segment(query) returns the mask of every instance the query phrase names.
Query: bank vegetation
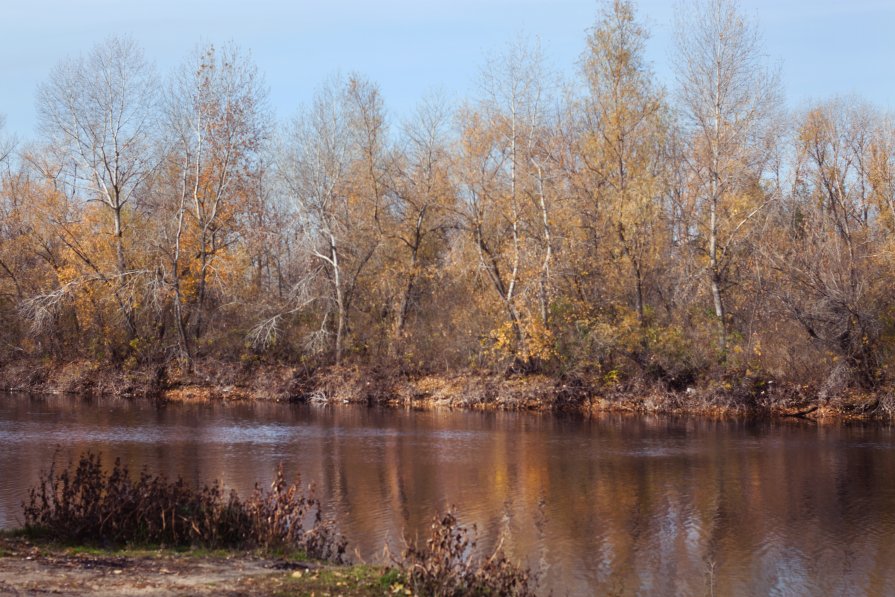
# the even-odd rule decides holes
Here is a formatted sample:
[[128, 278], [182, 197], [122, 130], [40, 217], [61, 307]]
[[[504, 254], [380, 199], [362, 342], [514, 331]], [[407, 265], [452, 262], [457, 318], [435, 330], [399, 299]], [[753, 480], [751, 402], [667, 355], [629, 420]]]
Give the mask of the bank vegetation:
[[[746, 409], [842, 404], [841, 411], [888, 416], [892, 408], [895, 281], [895, 120], [857, 97], [823, 99], [794, 111], [785, 110], [778, 76], [755, 28], [732, 0], [690, 2], [679, 18], [673, 84], [662, 86], [645, 58], [646, 32], [631, 1], [607, 0], [585, 39], [577, 77], [563, 82], [549, 69], [537, 45], [520, 40], [484, 64], [477, 95], [454, 104], [433, 95], [403, 119], [390, 116], [376, 83], [356, 74], [321, 83], [313, 101], [284, 122], [273, 119], [264, 82], [248, 53], [231, 44], [201, 47], [173, 72], [160, 74], [132, 39], [112, 37], [55, 67], [38, 90], [39, 136], [2, 144], [0, 155], [0, 357], [8, 386], [39, 386], [69, 366], [137, 379], [147, 393], [186, 391], [232, 370], [231, 381], [259, 370], [287, 376], [283, 397], [312, 397], [345, 371], [426, 385], [425, 379], [527, 380], [553, 389], [541, 401], [608, 400], [620, 395], [661, 396], [667, 406], [686, 410], [690, 401]], [[90, 373], [78, 383], [103, 383]]]
[[[144, 470], [135, 475], [117, 459], [110, 468], [97, 453], [86, 452], [75, 462], [63, 466], [54, 461], [23, 503], [24, 528], [0, 534], [0, 570], [17, 573], [8, 584], [0, 580], [0, 589], [31, 591], [36, 575], [42, 588], [48, 586], [59, 592], [136, 594], [154, 585], [154, 589], [181, 592], [189, 584], [189, 594], [215, 594], [222, 590], [263, 594], [416, 595], [422, 597], [506, 596], [527, 597], [535, 595], [536, 578], [532, 571], [507, 560], [499, 544], [492, 553], [478, 549], [476, 527], [463, 527], [454, 508], [434, 516], [425, 538], [405, 538], [403, 549], [395, 555], [385, 546], [389, 561], [377, 565], [347, 565], [346, 540], [337, 532], [336, 522], [325, 516], [322, 502], [315, 497], [313, 485], [303, 486], [300, 477], [288, 484], [281, 464], [268, 490], [257, 484], [251, 494], [243, 499], [233, 490], [227, 493], [220, 482], [197, 487], [180, 478], [173, 480]], [[111, 568], [86, 587], [80, 568]], [[228, 576], [221, 565], [237, 572]], [[160, 568], [160, 561], [174, 569]], [[170, 573], [180, 578], [163, 578]]]

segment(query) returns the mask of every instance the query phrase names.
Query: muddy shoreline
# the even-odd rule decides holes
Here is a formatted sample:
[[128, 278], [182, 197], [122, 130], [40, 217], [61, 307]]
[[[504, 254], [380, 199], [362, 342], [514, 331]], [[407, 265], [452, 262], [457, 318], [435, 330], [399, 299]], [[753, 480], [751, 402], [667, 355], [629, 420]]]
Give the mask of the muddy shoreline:
[[69, 546], [8, 535], [0, 537], [0, 595], [40, 594], [110, 596], [164, 595], [253, 596], [332, 594], [364, 596], [387, 594], [390, 587], [384, 569], [362, 565], [344, 566], [276, 557], [272, 555], [234, 550], [182, 550], [139, 548], [108, 549], [80, 546]]
[[609, 384], [589, 379], [538, 375], [504, 375], [474, 371], [429, 375], [412, 375], [371, 367], [329, 367], [312, 370], [280, 364], [251, 364], [211, 361], [199, 362], [191, 373], [183, 372], [172, 366], [141, 367], [128, 370], [100, 366], [84, 361], [61, 363], [27, 360], [0, 364], [0, 390], [41, 394], [63, 394], [147, 399], [166, 402], [234, 402], [253, 401], [326, 404], [361, 404], [402, 408], [525, 411], [575, 413], [583, 415], [617, 413], [678, 415], [717, 418], [795, 418], [820, 422], [857, 421], [891, 422], [895, 417], [895, 393], [887, 389], [874, 391], [844, 390], [830, 396], [812, 387], [776, 384], [773, 380], [746, 378], [730, 381], [703, 381], [674, 391], [658, 383], [637, 381]]

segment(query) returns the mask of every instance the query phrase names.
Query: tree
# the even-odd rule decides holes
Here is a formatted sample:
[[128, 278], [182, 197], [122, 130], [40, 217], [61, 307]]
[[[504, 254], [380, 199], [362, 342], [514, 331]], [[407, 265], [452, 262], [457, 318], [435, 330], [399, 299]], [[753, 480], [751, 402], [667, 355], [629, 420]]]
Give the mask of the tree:
[[[545, 139], [550, 136], [546, 106], [549, 102], [545, 82], [549, 80], [539, 48], [518, 42], [487, 66], [482, 75], [484, 98], [461, 114], [462, 144], [458, 175], [465, 204], [462, 209], [463, 225], [470, 235], [481, 270], [485, 272], [505, 311], [505, 323], [492, 332], [498, 348], [512, 355], [514, 362], [527, 369], [549, 354], [550, 341], [547, 327], [549, 292], [548, 288], [552, 249], [549, 185], [546, 173]], [[525, 293], [529, 301], [521, 300]]]
[[735, 253], [734, 243], [746, 232], [745, 227], [767, 202], [759, 185], [767, 162], [770, 128], [779, 99], [777, 78], [764, 67], [758, 35], [753, 25], [740, 15], [736, 0], [706, 0], [694, 4], [692, 10], [678, 22], [677, 84], [679, 105], [689, 134], [689, 162], [697, 189], [703, 218], [700, 224], [708, 264], [707, 271], [717, 328], [718, 346], [723, 359], [726, 354], [728, 342], [728, 314], [725, 294], [730, 283], [729, 276]]
[[606, 217], [612, 234], [616, 235], [621, 251], [630, 264], [638, 322], [643, 326], [645, 314], [645, 278], [656, 257], [656, 237], [662, 216], [659, 203], [664, 134], [664, 108], [661, 94], [653, 88], [651, 73], [642, 60], [647, 33], [637, 24], [633, 5], [625, 0], [614, 0], [605, 4], [598, 23], [588, 40], [588, 50], [582, 60], [590, 94], [586, 102], [586, 120], [588, 128], [585, 132], [581, 152], [586, 166], [599, 181], [593, 186], [600, 188]]
[[4, 138], [3, 131], [6, 119], [4, 115], [0, 114], [0, 165], [6, 165], [12, 155], [15, 145], [14, 140]]
[[[310, 110], [295, 119], [280, 161], [280, 170], [286, 190], [296, 206], [302, 250], [316, 263], [293, 291], [300, 310], [321, 297], [325, 305], [320, 326], [309, 345], [316, 350], [322, 337], [331, 336], [335, 363], [341, 362], [350, 326], [351, 310], [361, 279], [380, 243], [382, 234], [382, 202], [381, 144], [386, 137], [382, 129], [383, 115], [378, 89], [354, 76], [348, 82], [333, 81], [318, 92]], [[328, 290], [319, 295], [309, 291], [322, 275], [325, 279]]]
[[153, 142], [156, 129], [158, 86], [154, 70], [132, 39], [112, 37], [94, 47], [88, 55], [64, 61], [55, 68], [48, 82], [39, 87], [38, 110], [41, 127], [51, 141], [51, 147], [59, 151], [58, 160], [68, 177], [74, 194], [83, 200], [100, 202], [108, 211], [116, 257], [115, 272], [96, 272], [103, 280], [116, 286], [116, 294], [130, 339], [136, 338], [137, 332], [133, 301], [126, 296], [127, 278], [135, 273], [129, 269], [124, 236], [127, 227], [125, 210], [139, 195], [158, 163]]
[[451, 112], [442, 101], [429, 99], [419, 105], [414, 119], [405, 123], [403, 130], [405, 145], [395, 165], [390, 186], [394, 193], [394, 208], [397, 218], [390, 235], [398, 244], [395, 250], [399, 261], [396, 269], [401, 273], [393, 326], [393, 341], [397, 344], [403, 337], [421, 277], [434, 267], [446, 231], [452, 224], [456, 196], [450, 176], [452, 159], [446, 139]]
[[893, 275], [889, 258], [881, 258], [888, 250], [886, 225], [888, 204], [874, 199], [880, 189], [875, 177], [882, 137], [874, 132], [874, 124], [885, 119], [869, 107], [853, 100], [825, 102], [810, 108], [802, 117], [797, 130], [791, 194], [783, 208], [778, 229], [786, 235], [767, 251], [769, 261], [782, 276], [775, 291], [788, 313], [802, 327], [810, 342], [835, 358], [828, 366], [827, 389], [834, 391], [844, 389], [841, 384], [853, 381], [869, 386], [881, 381], [883, 360], [882, 341], [893, 304], [885, 282]]
[[188, 361], [190, 357], [189, 337], [199, 339], [205, 331], [210, 283], [225, 279], [226, 259], [233, 257], [233, 246], [238, 240], [242, 223], [256, 201], [261, 165], [261, 154], [269, 134], [268, 117], [265, 108], [266, 92], [255, 65], [234, 45], [218, 48], [210, 45], [200, 50], [184, 64], [171, 85], [167, 99], [167, 119], [172, 148], [168, 155], [168, 171], [177, 182], [173, 187], [178, 189], [172, 211], [174, 225], [168, 249], [169, 273], [166, 279], [174, 294], [174, 308], [182, 358]]

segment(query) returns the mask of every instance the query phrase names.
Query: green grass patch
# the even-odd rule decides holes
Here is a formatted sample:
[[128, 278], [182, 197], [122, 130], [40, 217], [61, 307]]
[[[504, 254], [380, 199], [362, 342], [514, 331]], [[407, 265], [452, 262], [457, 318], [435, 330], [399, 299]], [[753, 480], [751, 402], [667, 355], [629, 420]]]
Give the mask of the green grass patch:
[[287, 576], [282, 585], [273, 590], [273, 595], [280, 597], [300, 595], [337, 595], [351, 597], [367, 597], [408, 594], [397, 571], [366, 565], [356, 565], [348, 567], [328, 567], [314, 570], [296, 571]]

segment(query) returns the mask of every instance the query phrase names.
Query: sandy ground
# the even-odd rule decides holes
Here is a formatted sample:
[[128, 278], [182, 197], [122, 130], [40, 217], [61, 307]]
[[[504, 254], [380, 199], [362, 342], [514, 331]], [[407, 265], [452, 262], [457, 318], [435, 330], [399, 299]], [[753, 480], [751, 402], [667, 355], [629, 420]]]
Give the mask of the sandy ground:
[[71, 549], [38, 547], [26, 541], [8, 539], [0, 541], [0, 595], [67, 595], [116, 596], [219, 595], [270, 595], [280, 593], [284, 585], [295, 575], [307, 574], [312, 565], [262, 558], [249, 555], [229, 556], [178, 554], [159, 552], [126, 552], [105, 554], [77, 553]]

